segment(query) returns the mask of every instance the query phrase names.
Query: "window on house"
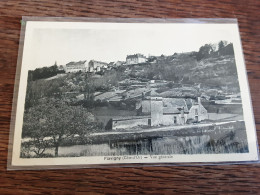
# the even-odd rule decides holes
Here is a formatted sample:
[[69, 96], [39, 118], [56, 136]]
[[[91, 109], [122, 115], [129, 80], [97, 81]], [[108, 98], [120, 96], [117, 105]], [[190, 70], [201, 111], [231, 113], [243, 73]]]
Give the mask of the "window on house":
[[177, 118], [178, 117], [174, 116], [174, 124], [178, 123], [177, 122]]
[[198, 115], [198, 109], [195, 109], [195, 115]]
[[148, 126], [151, 126], [151, 119], [148, 119]]
[[183, 116], [182, 118], [182, 122], [184, 125], [185, 121], [185, 118]]

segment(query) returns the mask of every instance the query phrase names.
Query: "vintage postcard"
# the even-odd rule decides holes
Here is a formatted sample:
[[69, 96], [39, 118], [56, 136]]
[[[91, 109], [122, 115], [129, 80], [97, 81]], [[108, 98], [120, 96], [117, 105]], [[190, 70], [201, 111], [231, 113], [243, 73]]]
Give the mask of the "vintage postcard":
[[35, 166], [124, 164], [131, 163], [202, 163], [259, 161], [255, 125], [242, 49], [237, 21], [233, 19], [221, 20], [193, 20], [133, 21], [129, 20], [79, 21], [51, 20], [28, 20], [23, 23], [24, 33], [18, 64], [18, 71], [19, 86], [16, 91], [14, 115], [11, 127], [11, 145], [10, 166], [30, 167]]

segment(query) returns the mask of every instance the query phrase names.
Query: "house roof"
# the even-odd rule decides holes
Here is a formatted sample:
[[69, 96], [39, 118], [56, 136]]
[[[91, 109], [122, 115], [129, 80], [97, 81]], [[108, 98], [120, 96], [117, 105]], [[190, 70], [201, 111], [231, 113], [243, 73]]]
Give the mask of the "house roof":
[[105, 65], [108, 65], [108, 63], [99, 61], [92, 60], [88, 63], [97, 63]]
[[131, 58], [140, 58], [138, 57], [147, 58], [142, 54], [136, 54], [132, 55], [127, 55], [126, 59]]
[[113, 96], [113, 97], [109, 99], [109, 101], [114, 102], [118, 102], [122, 100], [122, 97], [120, 96]]
[[182, 112], [176, 107], [164, 107], [163, 110], [163, 114], [179, 114]]
[[100, 94], [94, 97], [95, 100], [99, 100], [98, 99], [102, 101], [107, 100], [115, 96], [116, 96], [118, 95], [114, 92], [107, 92]]
[[184, 100], [186, 101], [187, 108], [190, 109], [192, 106], [192, 99], [188, 99]]
[[180, 110], [184, 108], [184, 112], [188, 112], [188, 108], [185, 100], [181, 98], [163, 98], [163, 104], [164, 108], [163, 109], [163, 113], [181, 113], [181, 111]]
[[120, 66], [124, 64], [126, 62], [124, 61], [116, 61], [118, 62], [114, 62], [113, 65], [114, 66]]
[[163, 105], [169, 107], [167, 106], [180, 107], [186, 107], [186, 103], [184, 99], [180, 98], [163, 98]]
[[126, 92], [125, 92], [128, 98], [133, 98], [138, 96], [142, 96], [144, 92], [145, 93], [149, 92], [150, 91], [146, 88], [142, 87], [143, 88], [138, 88], [130, 90]]
[[66, 64], [66, 66], [69, 65], [69, 66], [72, 65], [84, 65], [86, 61], [87, 60], [83, 61], [73, 62], [73, 61]]
[[115, 62], [111, 62], [107, 65], [109, 66], [113, 66]]

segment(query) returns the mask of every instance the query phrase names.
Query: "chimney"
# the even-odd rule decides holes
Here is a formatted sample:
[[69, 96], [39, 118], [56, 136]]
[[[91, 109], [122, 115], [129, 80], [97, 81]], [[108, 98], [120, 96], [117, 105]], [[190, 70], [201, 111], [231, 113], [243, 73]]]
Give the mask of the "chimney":
[[198, 97], [198, 104], [201, 105], [201, 99], [202, 98]]
[[184, 117], [184, 106], [181, 110], [181, 117]]

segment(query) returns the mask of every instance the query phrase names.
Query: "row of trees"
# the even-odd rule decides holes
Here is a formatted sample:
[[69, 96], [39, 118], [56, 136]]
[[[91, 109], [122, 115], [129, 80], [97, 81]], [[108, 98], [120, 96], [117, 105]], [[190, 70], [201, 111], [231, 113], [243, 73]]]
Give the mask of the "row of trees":
[[234, 53], [233, 48], [233, 44], [226, 41], [220, 41], [217, 45], [211, 44], [205, 44], [205, 45], [200, 47], [199, 51], [196, 55], [196, 57], [198, 61], [202, 59], [207, 58], [211, 56], [224, 55], [233, 55]]
[[38, 68], [34, 70], [30, 70], [28, 73], [28, 80], [30, 81], [34, 81], [40, 79], [48, 78], [56, 75], [59, 73], [64, 73], [64, 71], [60, 71], [57, 66], [55, 62], [55, 65], [48, 67]]

